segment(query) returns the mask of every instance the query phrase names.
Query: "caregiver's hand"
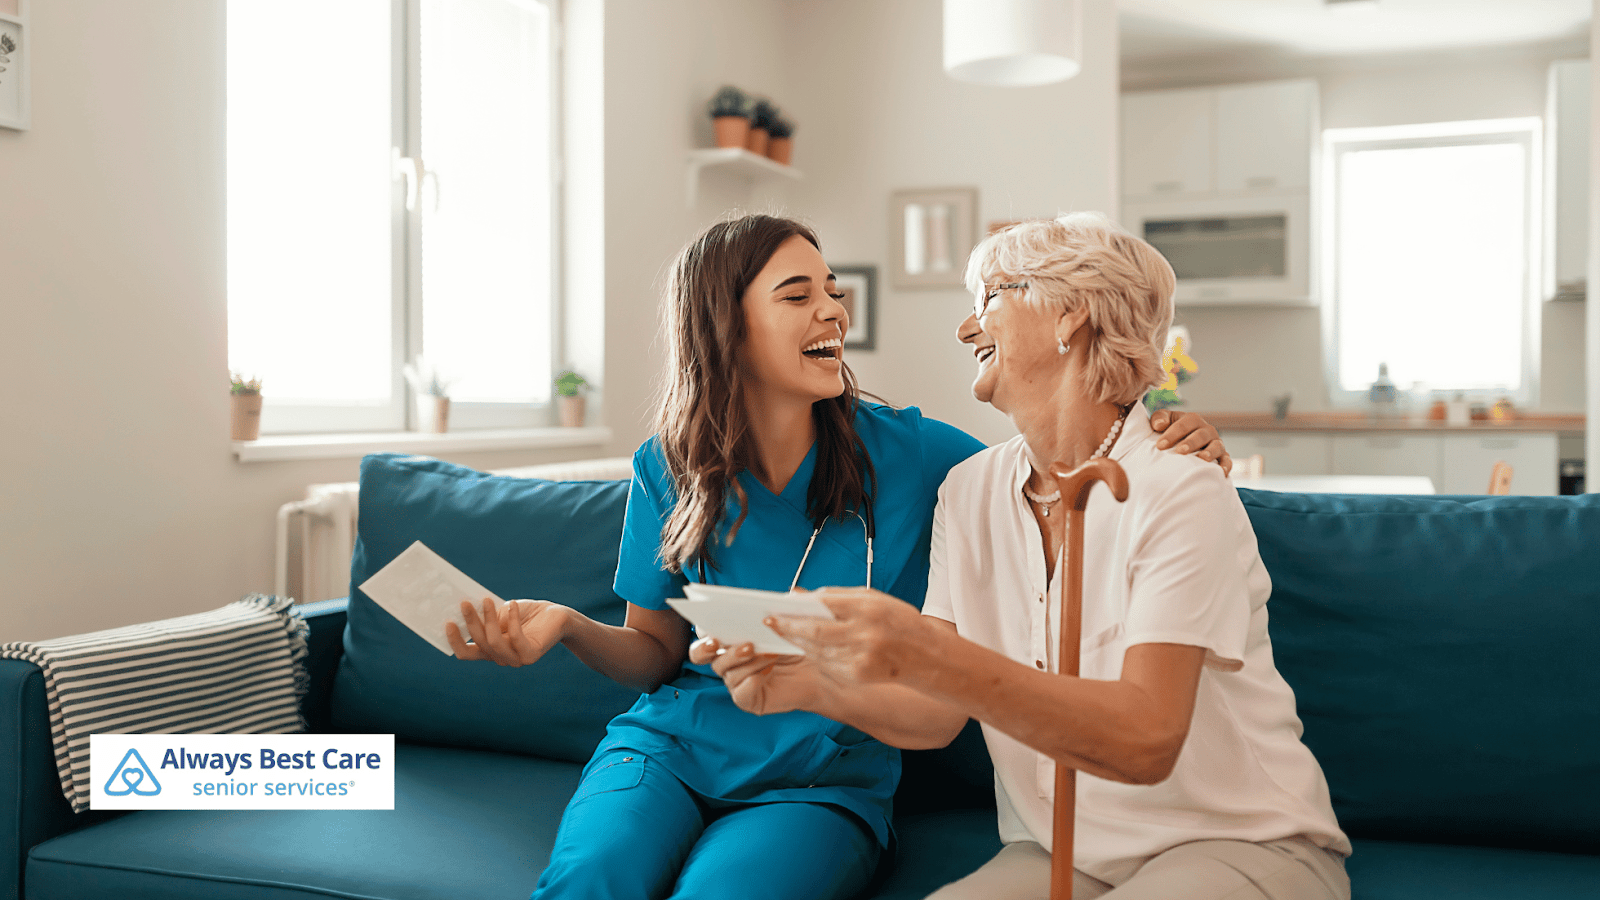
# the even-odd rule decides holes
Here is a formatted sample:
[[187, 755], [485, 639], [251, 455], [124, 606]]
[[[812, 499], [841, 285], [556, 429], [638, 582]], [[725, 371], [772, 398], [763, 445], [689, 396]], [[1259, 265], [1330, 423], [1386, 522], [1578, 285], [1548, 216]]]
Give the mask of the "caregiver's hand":
[[798, 616], [774, 616], [765, 621], [776, 633], [807, 651], [806, 659], [824, 678], [843, 684], [895, 681], [929, 662], [928, 654], [938, 634], [914, 607], [888, 594], [867, 587], [855, 588], [822, 588], [815, 595], [833, 612], [835, 619]]
[[1190, 412], [1175, 414], [1170, 409], [1161, 409], [1152, 414], [1150, 420], [1152, 430], [1161, 434], [1156, 447], [1163, 450], [1172, 447], [1180, 454], [1194, 453], [1200, 459], [1217, 462], [1226, 474], [1231, 472], [1233, 461], [1223, 444], [1219, 432], [1202, 417]]
[[458, 658], [466, 660], [490, 660], [501, 666], [523, 666], [535, 662], [562, 639], [569, 609], [548, 601], [526, 600], [508, 601], [496, 612], [491, 599], [482, 600], [482, 615], [470, 601], [462, 601], [461, 608], [472, 642], [466, 643], [454, 622], [445, 623], [446, 638]]
[[737, 706], [751, 713], [764, 715], [803, 709], [816, 711], [819, 696], [828, 689], [818, 671], [805, 657], [793, 655], [757, 654], [750, 642], [731, 646], [722, 644], [714, 638], [703, 638], [690, 646], [689, 661], [699, 664], [710, 664], [715, 672], [722, 677]]

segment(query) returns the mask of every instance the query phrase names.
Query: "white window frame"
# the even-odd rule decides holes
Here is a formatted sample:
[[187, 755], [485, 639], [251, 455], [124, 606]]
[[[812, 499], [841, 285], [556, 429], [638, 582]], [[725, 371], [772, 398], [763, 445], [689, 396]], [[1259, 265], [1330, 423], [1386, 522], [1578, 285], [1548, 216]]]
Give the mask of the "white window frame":
[[[1522, 385], [1503, 394], [1524, 408], [1536, 407], [1539, 397], [1542, 304], [1540, 300], [1544, 236], [1543, 221], [1543, 195], [1542, 118], [1536, 117], [1465, 121], [1400, 126], [1324, 129], [1322, 159], [1323, 208], [1320, 233], [1326, 236], [1321, 249], [1323, 368], [1330, 404], [1339, 408], [1366, 407], [1367, 391], [1342, 388], [1339, 367], [1338, 203], [1338, 172], [1342, 155], [1351, 151], [1491, 144], [1513, 144], [1521, 146], [1525, 155], [1524, 216], [1525, 233], [1521, 351]], [[1429, 384], [1431, 391], [1454, 392], [1456, 387]], [[1459, 388], [1469, 393], [1483, 394], [1481, 389]]]
[[[269, 387], [263, 394], [262, 433], [272, 435], [401, 431], [419, 428], [414, 393], [402, 374], [403, 365], [423, 352], [422, 224], [426, 211], [426, 160], [418, 167], [421, 144], [421, 9], [421, 0], [391, 0], [391, 77], [393, 110], [391, 224], [394, 243], [391, 318], [391, 400], [387, 403], [293, 403], [274, 400]], [[563, 272], [562, 183], [564, 137], [562, 0], [503, 0], [517, 6], [546, 8], [551, 19], [547, 80], [552, 118], [549, 135], [550, 245], [548, 274], [550, 307], [547, 336], [552, 367], [544, 376], [551, 382], [565, 357]], [[450, 431], [541, 427], [553, 423], [554, 397], [544, 403], [450, 402]]]

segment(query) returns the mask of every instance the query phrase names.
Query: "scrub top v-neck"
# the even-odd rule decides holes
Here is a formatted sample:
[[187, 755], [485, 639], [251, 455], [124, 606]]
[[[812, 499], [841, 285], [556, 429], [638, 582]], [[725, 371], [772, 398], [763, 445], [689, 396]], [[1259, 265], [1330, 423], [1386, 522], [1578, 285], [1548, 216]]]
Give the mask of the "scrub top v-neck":
[[[648, 753], [692, 789], [712, 800], [735, 803], [797, 801], [837, 804], [853, 811], [887, 844], [890, 801], [899, 777], [899, 753], [856, 729], [806, 711], [757, 716], [737, 708], [720, 678], [709, 667], [686, 664], [677, 679], [640, 698], [633, 708], [612, 721], [600, 750], [624, 747]], [[873, 509], [876, 531], [872, 586], [920, 607], [926, 591], [928, 545], [937, 490], [949, 468], [984, 447], [959, 429], [922, 417], [918, 410], [861, 404], [855, 426], [873, 462], [877, 480]], [[749, 501], [748, 512], [731, 546], [723, 541], [739, 510], [732, 498], [717, 533], [714, 562], [703, 570], [709, 583], [787, 591], [815, 526], [806, 513], [807, 496], [816, 463], [815, 444], [781, 492], [775, 494], [748, 473], [737, 475]], [[655, 437], [637, 451], [614, 590], [625, 600], [648, 609], [667, 609], [666, 599], [680, 597], [686, 577], [665, 571], [659, 561], [660, 534], [676, 497]], [[852, 516], [825, 523], [800, 574], [799, 587], [862, 586], [866, 575], [867, 552], [865, 522]], [[698, 582], [701, 572], [691, 565], [686, 574]]]

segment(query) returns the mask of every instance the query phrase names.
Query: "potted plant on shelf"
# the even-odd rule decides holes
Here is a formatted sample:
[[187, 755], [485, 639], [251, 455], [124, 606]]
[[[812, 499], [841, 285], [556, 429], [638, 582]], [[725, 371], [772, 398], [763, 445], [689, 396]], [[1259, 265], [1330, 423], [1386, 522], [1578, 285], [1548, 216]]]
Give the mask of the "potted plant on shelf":
[[582, 376], [571, 370], [565, 370], [556, 377], [554, 385], [558, 398], [561, 425], [565, 427], [582, 427], [585, 421], [586, 408], [585, 395], [588, 383]]
[[419, 355], [404, 367], [404, 374], [412, 389], [416, 414], [413, 430], [434, 433], [445, 433], [448, 429], [449, 410], [450, 402], [448, 394], [449, 382], [437, 368], [427, 363], [423, 356]]
[[743, 91], [730, 85], [722, 87], [709, 102], [708, 109], [713, 122], [716, 146], [720, 148], [745, 147], [750, 127], [751, 108], [749, 98]]
[[231, 403], [230, 426], [232, 440], [241, 441], [253, 441], [259, 437], [262, 400], [260, 379], [255, 377], [247, 378], [234, 371], [231, 375]]
[[770, 126], [779, 118], [778, 108], [766, 99], [758, 99], [753, 103], [748, 135], [745, 144], [746, 149], [759, 156], [766, 156], [768, 147]]
[[789, 165], [791, 160], [793, 141], [792, 135], [794, 128], [793, 123], [779, 116], [768, 127], [768, 133], [769, 137], [767, 151], [768, 158], [783, 165]]

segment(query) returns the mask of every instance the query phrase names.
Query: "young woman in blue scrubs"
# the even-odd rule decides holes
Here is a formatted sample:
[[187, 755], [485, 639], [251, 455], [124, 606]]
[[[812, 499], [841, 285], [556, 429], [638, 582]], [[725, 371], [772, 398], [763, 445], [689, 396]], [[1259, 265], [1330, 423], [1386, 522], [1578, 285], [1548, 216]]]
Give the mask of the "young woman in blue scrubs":
[[[850, 322], [814, 233], [794, 220], [748, 216], [712, 226], [679, 254], [666, 295], [667, 370], [655, 435], [637, 450], [614, 589], [629, 604], [624, 626], [610, 626], [548, 601], [519, 601], [483, 615], [464, 603], [472, 644], [447, 627], [457, 657], [525, 666], [559, 641], [595, 670], [644, 692], [632, 709], [612, 721], [565, 813], [535, 898], [847, 898], [865, 888], [889, 839], [890, 800], [900, 774], [898, 753], [856, 729], [805, 711], [757, 717], [738, 709], [712, 668], [687, 661], [692, 629], [667, 603], [687, 580], [772, 590], [871, 585], [920, 608], [926, 588], [930, 530], [937, 489], [951, 467], [984, 447], [983, 443], [918, 411], [862, 402], [840, 345]], [[1213, 428], [1188, 415], [1171, 427], [1168, 440], [1210, 458], [1226, 458]]]

